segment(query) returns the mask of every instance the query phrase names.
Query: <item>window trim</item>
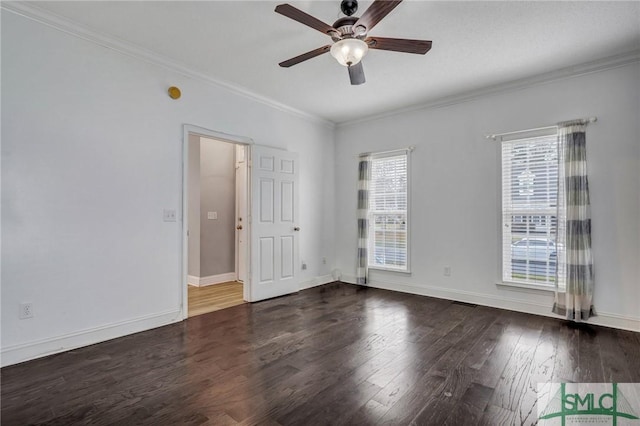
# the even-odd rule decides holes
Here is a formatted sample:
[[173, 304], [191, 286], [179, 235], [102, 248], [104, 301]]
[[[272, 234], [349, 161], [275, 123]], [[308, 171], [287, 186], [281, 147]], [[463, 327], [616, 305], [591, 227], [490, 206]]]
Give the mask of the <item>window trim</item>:
[[531, 284], [518, 282], [508, 281], [498, 281], [495, 286], [502, 287], [507, 287], [515, 289], [526, 289], [531, 290], [546, 291], [555, 292], [556, 287], [554, 285], [542, 284]]
[[[499, 138], [496, 148], [499, 161], [499, 173], [497, 174], [498, 186], [498, 204], [499, 206], [497, 218], [499, 231], [497, 236], [499, 249], [498, 264], [498, 274], [499, 278], [496, 282], [496, 286], [501, 287], [508, 287], [512, 289], [550, 291], [555, 291], [557, 287], [557, 283], [542, 283], [538, 284], [531, 282], [526, 282], [505, 280], [503, 275], [504, 267], [504, 228], [503, 179], [504, 170], [502, 153], [503, 147], [503, 143], [509, 143], [520, 140], [537, 138], [557, 135], [557, 126], [517, 132], [513, 132]], [[561, 215], [557, 214], [558, 220]]]
[[[407, 181], [407, 196], [406, 219], [406, 268], [395, 268], [384, 266], [373, 265], [369, 263], [369, 255], [367, 258], [367, 265], [368, 269], [372, 270], [405, 274], [411, 274], [411, 201], [412, 197], [411, 172], [411, 157], [412, 147], [403, 149], [375, 152], [370, 153], [370, 161], [402, 155], [406, 155]], [[369, 235], [371, 235], [371, 228], [373, 225], [369, 219]], [[373, 243], [373, 239], [369, 237], [371, 245]]]

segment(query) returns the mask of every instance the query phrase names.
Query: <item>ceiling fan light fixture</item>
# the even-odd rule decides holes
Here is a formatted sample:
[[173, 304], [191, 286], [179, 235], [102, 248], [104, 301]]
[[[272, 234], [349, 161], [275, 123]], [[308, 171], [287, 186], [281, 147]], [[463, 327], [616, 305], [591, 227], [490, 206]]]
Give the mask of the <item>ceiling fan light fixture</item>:
[[361, 40], [354, 38], [346, 38], [335, 43], [331, 46], [330, 53], [342, 66], [352, 66], [358, 64], [368, 51], [368, 44]]

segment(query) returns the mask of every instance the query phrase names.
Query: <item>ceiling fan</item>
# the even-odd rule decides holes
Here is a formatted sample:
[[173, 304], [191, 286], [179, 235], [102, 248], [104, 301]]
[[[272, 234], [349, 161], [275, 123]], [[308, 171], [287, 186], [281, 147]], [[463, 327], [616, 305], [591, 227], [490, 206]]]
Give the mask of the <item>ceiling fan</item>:
[[352, 16], [357, 10], [358, 6], [357, 0], [341, 0], [341, 10], [346, 16], [339, 19], [331, 26], [304, 12], [288, 4], [282, 4], [275, 7], [276, 12], [330, 36], [334, 43], [310, 51], [280, 63], [280, 67], [289, 67], [328, 52], [342, 65], [348, 67], [351, 85], [359, 85], [365, 83], [365, 78], [361, 60], [369, 49], [376, 49], [418, 54], [425, 54], [431, 49], [432, 41], [376, 37], [368, 36], [368, 32], [398, 5], [403, 0], [375, 0], [360, 18]]

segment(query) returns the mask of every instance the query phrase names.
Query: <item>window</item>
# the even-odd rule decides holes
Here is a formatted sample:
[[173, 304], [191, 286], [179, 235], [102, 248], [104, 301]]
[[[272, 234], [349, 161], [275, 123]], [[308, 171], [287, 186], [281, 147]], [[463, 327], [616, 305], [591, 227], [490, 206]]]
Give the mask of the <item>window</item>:
[[502, 141], [502, 242], [503, 246], [502, 281], [534, 285], [554, 285], [556, 281], [558, 216], [564, 217], [563, 212], [558, 212], [558, 145], [556, 133], [554, 134], [507, 141]]
[[369, 210], [369, 267], [407, 272], [409, 269], [408, 240], [408, 155], [405, 151], [400, 154], [396, 153], [388, 155], [373, 155], [371, 162], [371, 172]]

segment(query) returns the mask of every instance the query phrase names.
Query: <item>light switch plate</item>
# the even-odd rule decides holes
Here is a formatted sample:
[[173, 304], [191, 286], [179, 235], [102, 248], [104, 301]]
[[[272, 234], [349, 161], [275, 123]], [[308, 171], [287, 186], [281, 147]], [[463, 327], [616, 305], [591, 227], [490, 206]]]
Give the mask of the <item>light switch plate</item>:
[[217, 212], [208, 212], [208, 219], [212, 220], [216, 220], [218, 217]]

